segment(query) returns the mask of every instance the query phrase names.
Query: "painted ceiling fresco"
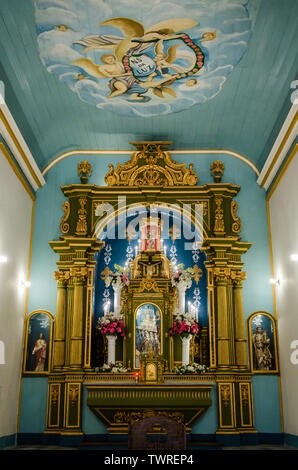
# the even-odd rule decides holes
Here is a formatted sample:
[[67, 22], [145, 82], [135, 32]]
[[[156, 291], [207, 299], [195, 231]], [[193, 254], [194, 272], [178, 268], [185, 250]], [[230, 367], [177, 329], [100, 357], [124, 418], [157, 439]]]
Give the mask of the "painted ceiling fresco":
[[46, 68], [72, 89], [81, 100], [124, 116], [145, 117], [175, 113], [214, 98], [220, 92], [233, 69], [245, 53], [251, 34], [249, 15], [246, 6], [249, 0], [190, 0], [183, 3], [179, 0], [154, 0], [146, 2], [139, 0], [35, 0], [35, 15], [40, 56]]

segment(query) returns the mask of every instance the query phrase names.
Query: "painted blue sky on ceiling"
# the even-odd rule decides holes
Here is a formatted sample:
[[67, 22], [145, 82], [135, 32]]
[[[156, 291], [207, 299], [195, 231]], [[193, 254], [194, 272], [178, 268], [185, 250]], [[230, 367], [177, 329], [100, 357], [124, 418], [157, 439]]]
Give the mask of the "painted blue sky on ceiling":
[[135, 0], [61, 0], [35, 0], [35, 11], [39, 49], [42, 60], [48, 71], [54, 73], [76, 93], [81, 100], [124, 116], [142, 117], [168, 114], [180, 111], [213, 98], [220, 92], [228, 76], [245, 53], [251, 33], [249, 16], [246, 8], [247, 0], [190, 0], [183, 2], [179, 0], [154, 0], [147, 2]]

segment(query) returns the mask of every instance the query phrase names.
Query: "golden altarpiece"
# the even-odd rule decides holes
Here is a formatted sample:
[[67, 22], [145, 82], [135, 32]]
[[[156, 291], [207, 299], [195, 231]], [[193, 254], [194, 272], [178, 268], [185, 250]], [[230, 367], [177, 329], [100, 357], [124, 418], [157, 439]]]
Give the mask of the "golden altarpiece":
[[[240, 190], [239, 186], [221, 182], [224, 166], [218, 160], [210, 166], [215, 183], [198, 186], [198, 176], [191, 165], [179, 164], [173, 161], [167, 149], [169, 142], [135, 142], [136, 150], [129, 162], [117, 165], [116, 170], [112, 164], [105, 178], [107, 186], [101, 187], [88, 184], [92, 166], [85, 161], [78, 166], [81, 183], [68, 185], [61, 188], [67, 199], [63, 206], [64, 214], [59, 225], [62, 233], [59, 240], [49, 242], [51, 247], [59, 256], [55, 278], [57, 282], [57, 304], [52, 361], [48, 384], [47, 433], [82, 435], [82, 412], [84, 404], [83, 388], [88, 392], [87, 405], [107, 426], [108, 433], [126, 434], [129, 424], [151, 415], [165, 415], [185, 424], [188, 433], [192, 425], [210, 406], [218, 406], [218, 434], [255, 433], [254, 425], [251, 376], [247, 358], [242, 292], [242, 284], [245, 278], [241, 257], [252, 244], [240, 241], [241, 222], [237, 214], [237, 204], [233, 199]], [[115, 374], [95, 371], [91, 361], [93, 286], [96, 261], [95, 256], [104, 246], [105, 242], [99, 240], [98, 234], [107, 222], [107, 213], [98, 215], [97, 206], [107, 204], [114, 209], [109, 218], [118, 218], [124, 209], [138, 205], [166, 207], [170, 204], [182, 207], [186, 204], [191, 208], [188, 217], [192, 223], [195, 219], [195, 205], [199, 204], [203, 207], [202, 226], [203, 241], [201, 249], [205, 254], [208, 285], [208, 326], [200, 340], [200, 363], [209, 358], [209, 372], [202, 374], [177, 375], [173, 369], [181, 359], [181, 343], [169, 334], [177, 301], [177, 290], [171, 283], [172, 265], [160, 246], [143, 246], [130, 265], [130, 283], [122, 289], [120, 305], [127, 327], [119, 359], [128, 372]], [[160, 317], [160, 346], [158, 351], [149, 350], [142, 356], [136, 356], [135, 332], [137, 311], [144, 305], [153, 305]], [[127, 208], [119, 207], [119, 195], [126, 197]], [[212, 403], [211, 390], [216, 390], [217, 403]]]

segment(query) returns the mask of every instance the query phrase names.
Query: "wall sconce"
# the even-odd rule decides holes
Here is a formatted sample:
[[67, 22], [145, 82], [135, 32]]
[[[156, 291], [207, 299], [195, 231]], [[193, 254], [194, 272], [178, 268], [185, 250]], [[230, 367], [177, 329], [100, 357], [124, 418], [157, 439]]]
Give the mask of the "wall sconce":
[[8, 260], [9, 259], [5, 256], [0, 256], [0, 263], [6, 263]]
[[298, 261], [298, 254], [292, 254], [291, 256], [291, 260], [294, 261]]
[[271, 278], [269, 281], [270, 283], [274, 285], [278, 284], [279, 286], [280, 282], [280, 279]]
[[29, 288], [31, 285], [32, 284], [28, 281], [21, 281], [21, 286], [24, 287]]

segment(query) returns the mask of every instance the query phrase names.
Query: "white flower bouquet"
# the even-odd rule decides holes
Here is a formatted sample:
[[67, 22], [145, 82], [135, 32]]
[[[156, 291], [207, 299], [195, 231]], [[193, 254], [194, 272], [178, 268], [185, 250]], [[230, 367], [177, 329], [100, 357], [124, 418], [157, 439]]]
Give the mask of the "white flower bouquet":
[[187, 289], [191, 287], [192, 283], [192, 279], [194, 274], [194, 269], [192, 268], [188, 268], [184, 269], [184, 264], [180, 264], [177, 266], [177, 270], [173, 272], [171, 280], [173, 288], [174, 287], [183, 286]]
[[174, 372], [179, 375], [190, 374], [200, 374], [208, 372], [209, 368], [205, 365], [203, 365], [196, 363], [191, 363], [193, 364], [183, 365], [175, 367]]

